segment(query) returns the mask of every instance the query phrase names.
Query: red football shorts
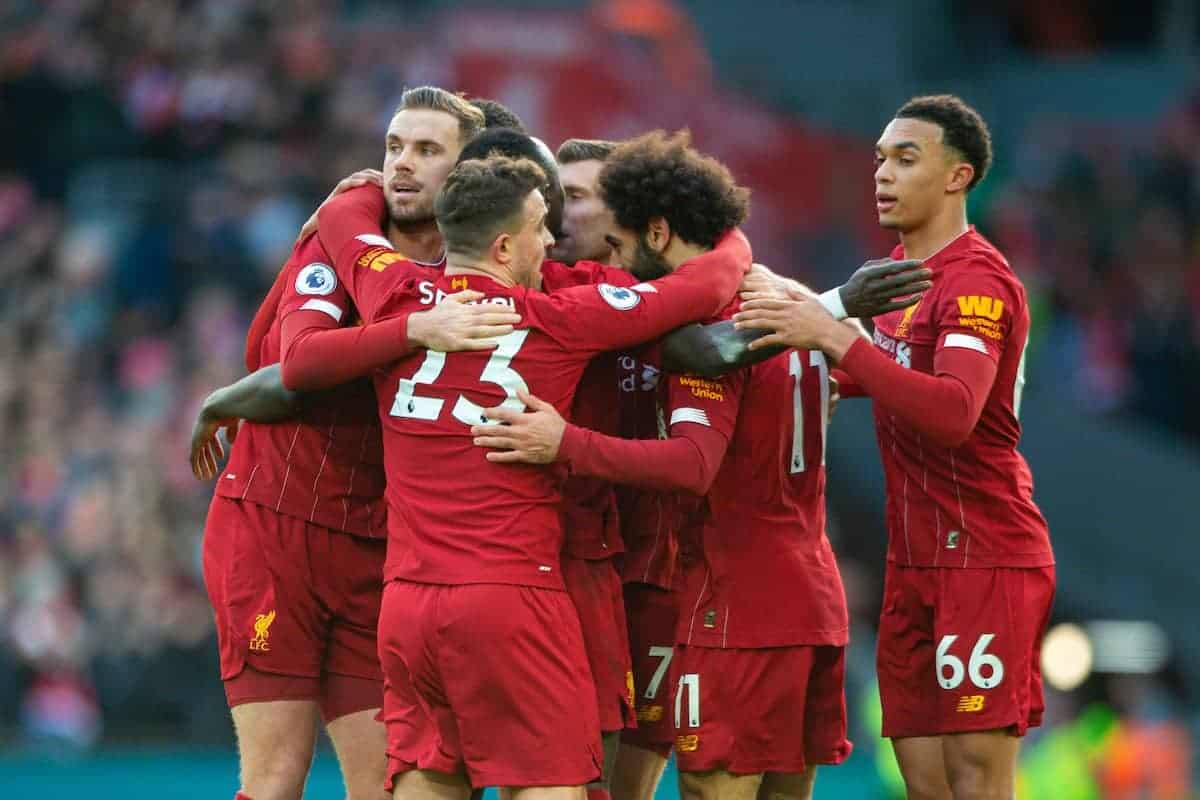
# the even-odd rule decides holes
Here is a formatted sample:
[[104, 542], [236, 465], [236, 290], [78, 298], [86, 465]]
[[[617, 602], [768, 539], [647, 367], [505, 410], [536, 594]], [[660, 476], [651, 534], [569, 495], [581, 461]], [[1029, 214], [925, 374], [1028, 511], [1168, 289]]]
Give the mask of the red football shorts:
[[801, 773], [810, 766], [839, 764], [848, 757], [853, 746], [847, 737], [844, 648], [829, 646], [800, 646], [746, 649], [725, 649], [678, 645], [672, 673], [675, 696], [672, 711], [676, 729], [676, 759], [680, 772], [701, 772], [718, 769], [734, 774], [779, 773]]
[[675, 737], [672, 714], [673, 688], [670, 677], [671, 662], [676, 651], [674, 646], [678, 611], [675, 593], [642, 583], [629, 583], [624, 589], [629, 641], [631, 647], [637, 728], [622, 732], [622, 742], [655, 752], [665, 758], [669, 756]]
[[598, 779], [601, 769], [600, 735], [594, 690], [575, 610], [565, 592], [504, 584], [437, 585], [394, 580], [385, 585], [379, 628], [380, 656], [386, 678], [383, 715], [388, 735], [388, 789], [398, 774], [415, 768], [453, 775], [464, 771], [474, 787], [580, 786]]
[[565, 555], [562, 559], [562, 576], [568, 594], [579, 616], [584, 645], [596, 690], [601, 732], [618, 731], [634, 725], [633, 698], [634, 681], [631, 663], [621, 579], [611, 559], [593, 560], [576, 559]]
[[311, 699], [319, 703], [326, 722], [349, 713], [381, 707], [383, 695], [375, 629], [379, 612], [386, 541], [367, 539], [321, 527], [250, 502], [215, 496], [210, 506], [202, 548], [203, 575], [216, 620], [222, 677], [230, 707], [260, 701]]
[[1050, 616], [1055, 587], [1055, 568], [935, 568], [909, 567], [888, 563], [877, 647], [877, 668], [883, 712], [883, 735], [889, 737], [928, 736], [1005, 728], [1018, 737], [1041, 722], [1044, 704], [1039, 658], [1041, 641]]

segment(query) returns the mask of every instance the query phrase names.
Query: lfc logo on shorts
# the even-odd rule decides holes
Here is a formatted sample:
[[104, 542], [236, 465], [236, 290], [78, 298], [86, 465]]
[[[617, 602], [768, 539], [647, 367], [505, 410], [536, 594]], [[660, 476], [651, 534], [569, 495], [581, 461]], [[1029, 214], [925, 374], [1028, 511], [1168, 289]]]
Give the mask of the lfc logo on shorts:
[[964, 695], [959, 698], [956, 708], [956, 712], [961, 712], [972, 713], [981, 711], [985, 703], [985, 696], [981, 695]]
[[270, 650], [269, 640], [269, 629], [276, 617], [276, 612], [273, 608], [269, 613], [256, 615], [254, 623], [254, 629], [255, 633], [249, 645], [251, 651], [266, 652]]

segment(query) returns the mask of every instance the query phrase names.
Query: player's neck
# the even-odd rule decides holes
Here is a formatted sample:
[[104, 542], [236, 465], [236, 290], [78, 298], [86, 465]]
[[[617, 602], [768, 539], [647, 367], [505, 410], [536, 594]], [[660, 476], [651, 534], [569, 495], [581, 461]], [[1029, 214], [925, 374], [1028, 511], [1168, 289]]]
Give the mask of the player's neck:
[[503, 265], [473, 259], [454, 253], [447, 253], [444, 275], [475, 275], [487, 277], [502, 285], [511, 287], [519, 284]]
[[430, 264], [437, 264], [442, 260], [445, 252], [443, 240], [435, 222], [431, 220], [427, 223], [401, 227], [389, 220], [387, 230], [387, 237], [394, 247], [412, 261]]
[[686, 242], [677, 236], [673, 236], [667, 248], [663, 253], [663, 257], [672, 272], [679, 268], [682, 264], [713, 249], [704, 246]]
[[900, 240], [904, 250], [904, 257], [908, 259], [918, 259], [923, 260], [931, 257], [968, 230], [965, 203], [948, 203], [944, 210], [919, 227], [912, 230], [900, 233]]

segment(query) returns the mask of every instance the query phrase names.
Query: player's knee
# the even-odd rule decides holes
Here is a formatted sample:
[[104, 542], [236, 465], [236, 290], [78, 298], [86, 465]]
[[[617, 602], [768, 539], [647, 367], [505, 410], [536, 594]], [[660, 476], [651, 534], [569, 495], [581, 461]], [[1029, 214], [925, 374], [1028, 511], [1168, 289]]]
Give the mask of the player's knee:
[[381, 763], [377, 769], [359, 769], [354, 775], [346, 774], [344, 780], [346, 791], [346, 800], [387, 800], [393, 795], [383, 788], [386, 780], [386, 759]]
[[954, 800], [945, 775], [941, 772], [913, 770], [903, 773], [907, 800]]
[[811, 767], [801, 773], [769, 773], [765, 775], [758, 791], [757, 800], [812, 800], [816, 768]]
[[256, 800], [300, 800], [311, 761], [311, 754], [290, 753], [282, 749], [269, 757], [242, 766], [242, 791]]

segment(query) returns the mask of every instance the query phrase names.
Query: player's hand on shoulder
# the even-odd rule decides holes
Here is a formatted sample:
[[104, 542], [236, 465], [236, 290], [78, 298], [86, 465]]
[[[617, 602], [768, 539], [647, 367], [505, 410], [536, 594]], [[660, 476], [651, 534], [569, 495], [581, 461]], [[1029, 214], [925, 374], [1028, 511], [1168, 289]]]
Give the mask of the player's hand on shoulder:
[[407, 332], [410, 345], [443, 352], [492, 349], [497, 346], [499, 338], [512, 332], [521, 319], [520, 315], [505, 305], [478, 302], [486, 297], [482, 292], [467, 290], [448, 295], [438, 304], [426, 311], [413, 313], [409, 318]]
[[198, 415], [193, 427], [190, 443], [189, 459], [193, 474], [199, 480], [211, 480], [220, 472], [219, 463], [224, 456], [224, 449], [219, 437], [219, 432], [222, 428], [226, 429], [226, 438], [232, 444], [235, 440], [240, 420], [236, 418], [222, 418], [215, 415], [206, 403]]
[[[321, 205], [347, 190], [371, 183], [383, 187], [383, 175], [379, 170], [371, 169], [362, 169], [340, 180]], [[318, 229], [318, 207], [303, 225], [296, 241], [300, 241]]]
[[867, 318], [908, 307], [918, 302], [922, 293], [931, 287], [932, 272], [923, 266], [920, 260], [896, 260], [888, 258], [867, 261], [839, 289], [840, 296], [848, 317]]
[[489, 461], [500, 463], [520, 463], [543, 464], [551, 463], [556, 459], [567, 423], [552, 405], [541, 400], [523, 389], [518, 389], [517, 397], [527, 406], [525, 411], [501, 407], [485, 409], [485, 416], [501, 424], [471, 426], [474, 445], [493, 449], [485, 456]]
[[746, 301], [739, 312], [733, 316], [735, 330], [753, 329], [773, 331], [755, 340], [748, 345], [751, 350], [776, 345], [812, 350], [820, 348], [831, 328], [842, 327], [817, 300], [807, 298], [798, 300], [758, 297]]

